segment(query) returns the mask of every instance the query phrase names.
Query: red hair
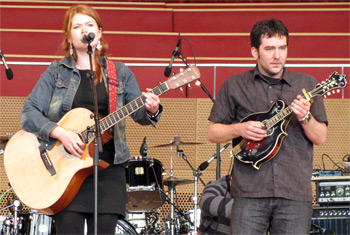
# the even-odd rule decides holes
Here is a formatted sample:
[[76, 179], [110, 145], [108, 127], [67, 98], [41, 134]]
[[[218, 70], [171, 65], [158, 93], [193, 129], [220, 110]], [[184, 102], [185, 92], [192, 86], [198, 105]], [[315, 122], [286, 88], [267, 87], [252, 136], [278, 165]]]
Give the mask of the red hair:
[[[72, 27], [72, 21], [73, 17], [77, 14], [83, 14], [89, 16], [95, 20], [99, 29], [103, 32], [103, 27], [101, 19], [98, 14], [96, 10], [86, 5], [76, 5], [71, 7], [66, 11], [63, 25], [64, 31], [66, 36], [62, 43], [62, 47], [64, 51], [65, 57], [73, 57], [75, 61], [78, 57], [73, 49], [73, 55], [70, 54], [70, 50], [72, 46], [71, 36], [70, 34]], [[108, 44], [101, 34], [100, 42], [103, 49], [99, 50], [95, 50], [95, 55], [93, 59], [96, 65], [95, 71], [97, 81], [100, 82], [102, 81], [102, 77], [101, 68], [103, 66], [100, 61], [100, 57], [104, 57], [106, 52], [109, 48]]]

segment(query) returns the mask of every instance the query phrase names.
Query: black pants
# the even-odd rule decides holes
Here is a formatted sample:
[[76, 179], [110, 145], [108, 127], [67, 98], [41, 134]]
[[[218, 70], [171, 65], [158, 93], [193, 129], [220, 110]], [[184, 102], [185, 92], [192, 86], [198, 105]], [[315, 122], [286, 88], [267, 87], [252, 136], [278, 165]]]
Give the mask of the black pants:
[[[84, 230], [85, 218], [87, 222], [87, 234], [94, 234], [94, 213], [65, 212], [61, 212], [53, 216], [55, 222], [56, 234], [84, 234]], [[115, 234], [116, 225], [118, 220], [118, 214], [98, 214], [98, 234]]]

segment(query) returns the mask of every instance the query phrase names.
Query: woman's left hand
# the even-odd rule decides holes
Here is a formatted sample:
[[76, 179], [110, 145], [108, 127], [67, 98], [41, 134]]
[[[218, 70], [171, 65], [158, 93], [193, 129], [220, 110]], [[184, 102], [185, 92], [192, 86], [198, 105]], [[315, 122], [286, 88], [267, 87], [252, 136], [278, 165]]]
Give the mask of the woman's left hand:
[[[146, 108], [149, 112], [151, 115], [155, 115], [159, 108], [160, 101], [159, 97], [150, 92], [142, 92], [142, 95], [145, 96], [146, 99], [145, 104]], [[147, 91], [151, 91], [152, 89], [147, 88]]]

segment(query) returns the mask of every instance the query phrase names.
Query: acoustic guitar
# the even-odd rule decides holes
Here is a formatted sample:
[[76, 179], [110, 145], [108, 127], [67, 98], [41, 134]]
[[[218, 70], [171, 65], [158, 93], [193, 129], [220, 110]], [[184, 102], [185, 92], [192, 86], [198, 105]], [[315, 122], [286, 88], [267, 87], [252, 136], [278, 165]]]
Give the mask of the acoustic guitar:
[[[280, 148], [283, 140], [287, 135], [286, 129], [289, 123], [292, 112], [291, 106], [286, 107], [285, 101], [277, 100], [267, 112], [260, 112], [249, 115], [239, 122], [254, 121], [261, 121], [264, 125], [264, 129], [267, 130], [268, 136], [260, 141], [254, 141], [240, 137], [232, 140], [232, 146], [234, 146], [232, 150], [233, 155], [240, 161], [244, 163], [251, 164], [255, 169], [259, 170], [262, 164], [272, 159], [276, 155]], [[302, 90], [304, 98], [310, 101], [314, 96], [323, 96], [331, 90], [339, 88], [344, 88], [347, 84], [345, 75], [340, 75], [334, 72], [327, 80], [317, 85], [312, 91], [308, 92], [304, 89]]]
[[[95, 129], [94, 121], [91, 117], [94, 113], [84, 108], [77, 108], [68, 112], [57, 124], [65, 129], [77, 132], [86, 144], [82, 158], [77, 158], [66, 151], [63, 145], [60, 141], [56, 141], [55, 145], [48, 149], [40, 143], [35, 135], [22, 129], [11, 137], [6, 146], [4, 153], [4, 163], [7, 176], [15, 192], [21, 201], [29, 207], [37, 210], [42, 213], [49, 215], [55, 214], [59, 212], [69, 205], [76, 195], [86, 177], [93, 173], [93, 148], [94, 132], [90, 132]], [[105, 143], [113, 137], [108, 134], [108, 130], [120, 121], [144, 106], [146, 98], [141, 96], [100, 120], [100, 129], [102, 133], [102, 143]], [[158, 96], [171, 89], [176, 89], [200, 78], [200, 73], [197, 67], [193, 65], [168, 79], [166, 82], [162, 83], [150, 91]], [[105, 169], [109, 164], [101, 160], [99, 161], [99, 170]]]

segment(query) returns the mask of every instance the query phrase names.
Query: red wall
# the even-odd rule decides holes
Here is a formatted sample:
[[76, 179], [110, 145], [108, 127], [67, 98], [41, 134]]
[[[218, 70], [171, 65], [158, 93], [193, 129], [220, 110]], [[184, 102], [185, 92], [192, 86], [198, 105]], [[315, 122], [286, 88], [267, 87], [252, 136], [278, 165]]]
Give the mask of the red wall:
[[[340, 72], [345, 65], [344, 73], [349, 75], [350, 42], [349, 38], [350, 18], [349, 3], [297, 3], [287, 4], [279, 3], [275, 5], [259, 4], [201, 4], [139, 3], [131, 2], [127, 3], [103, 2], [95, 1], [92, 5], [97, 9], [104, 23], [104, 35], [110, 45], [109, 57], [126, 63], [153, 63], [159, 65], [150, 67], [131, 66], [143, 91], [147, 87], [155, 87], [158, 83], [166, 80], [163, 73], [179, 38], [187, 38], [181, 42], [180, 51], [189, 63], [194, 63], [194, 54], [202, 75], [201, 81], [211, 93], [217, 92], [226, 78], [233, 74], [245, 71], [252, 68], [218, 67], [214, 70], [213, 66], [207, 68], [206, 64], [247, 64], [251, 65], [255, 63], [250, 53], [249, 32], [256, 21], [272, 17], [281, 19], [290, 30], [290, 40], [288, 65], [299, 64], [327, 64], [336, 65], [335, 69], [331, 66], [290, 68], [292, 70], [311, 74], [321, 82], [327, 78], [334, 71]], [[28, 3], [5, 2], [0, 5], [1, 15], [1, 26], [0, 30], [1, 48], [14, 73], [14, 79], [10, 81], [6, 79], [3, 65], [0, 71], [0, 96], [27, 96], [40, 76], [47, 66], [14, 65], [10, 62], [50, 62], [62, 56], [60, 44], [64, 36], [61, 30], [64, 12], [72, 4], [54, 3]], [[182, 93], [178, 90], [167, 92], [166, 97], [207, 97], [200, 87], [193, 85]], [[343, 97], [350, 98], [350, 90], [349, 86], [342, 92], [331, 97], [337, 98]], [[175, 64], [181, 64], [180, 60], [176, 58]], [[174, 67], [173, 71], [177, 71], [179, 67]]]

